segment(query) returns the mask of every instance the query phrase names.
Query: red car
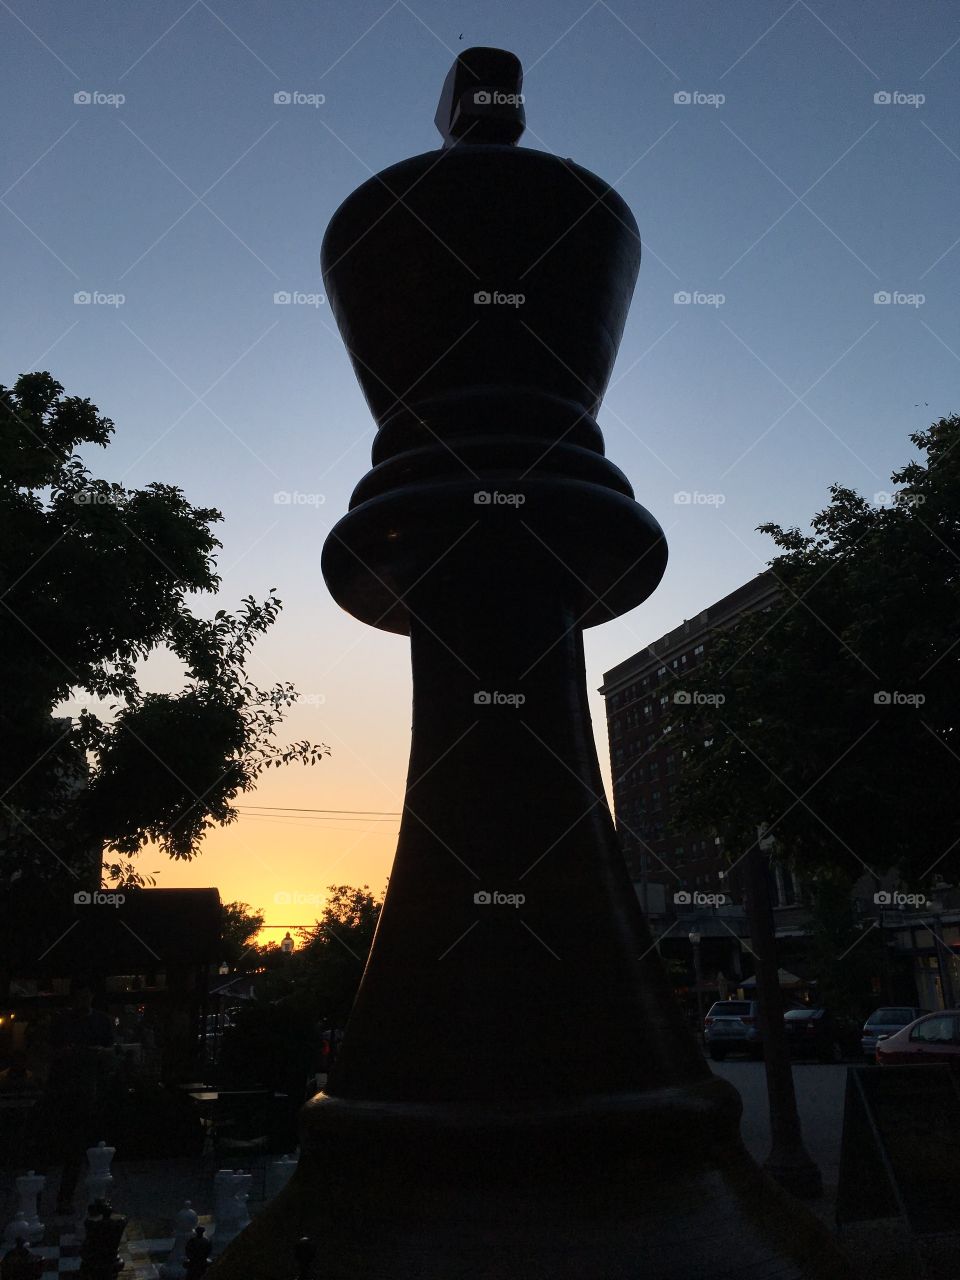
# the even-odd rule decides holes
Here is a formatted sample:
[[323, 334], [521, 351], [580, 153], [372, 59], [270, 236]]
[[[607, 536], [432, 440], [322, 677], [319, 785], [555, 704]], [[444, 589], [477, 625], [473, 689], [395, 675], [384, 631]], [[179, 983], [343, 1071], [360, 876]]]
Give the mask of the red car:
[[947, 1063], [960, 1068], [960, 1010], [946, 1010], [925, 1015], [892, 1035], [880, 1037], [876, 1047], [876, 1060], [879, 1065], [896, 1065], [938, 1063]]

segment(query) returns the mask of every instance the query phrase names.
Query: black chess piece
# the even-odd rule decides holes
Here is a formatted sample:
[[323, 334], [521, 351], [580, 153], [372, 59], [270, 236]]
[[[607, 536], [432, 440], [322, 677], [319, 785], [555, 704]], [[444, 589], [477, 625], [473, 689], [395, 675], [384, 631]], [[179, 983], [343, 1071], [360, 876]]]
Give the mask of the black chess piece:
[[41, 1280], [43, 1271], [43, 1260], [29, 1251], [21, 1238], [17, 1238], [15, 1246], [4, 1257], [0, 1267], [0, 1280]]
[[295, 1250], [295, 1255], [297, 1263], [297, 1273], [296, 1280], [310, 1280], [312, 1272], [312, 1265], [318, 1250], [317, 1242], [305, 1235], [297, 1243]]
[[113, 1213], [111, 1205], [104, 1199], [98, 1199], [90, 1205], [85, 1223], [85, 1233], [81, 1253], [81, 1264], [78, 1274], [79, 1280], [114, 1280], [124, 1268], [124, 1263], [119, 1254], [119, 1246], [128, 1221], [125, 1216]]
[[210, 1255], [212, 1248], [212, 1241], [205, 1238], [205, 1226], [199, 1225], [194, 1228], [194, 1234], [187, 1243], [185, 1249], [185, 1267], [184, 1274], [185, 1280], [200, 1280], [210, 1265]]

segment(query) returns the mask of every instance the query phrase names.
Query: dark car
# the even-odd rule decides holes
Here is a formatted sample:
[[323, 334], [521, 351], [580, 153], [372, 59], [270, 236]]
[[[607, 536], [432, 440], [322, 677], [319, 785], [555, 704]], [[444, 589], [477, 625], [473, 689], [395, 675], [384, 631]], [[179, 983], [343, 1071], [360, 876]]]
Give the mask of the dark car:
[[876, 1050], [876, 1062], [882, 1066], [888, 1065], [927, 1064], [945, 1063], [960, 1068], [960, 1010], [946, 1010], [940, 1012], [927, 1014], [894, 1034], [879, 1039]]
[[914, 1022], [928, 1011], [919, 1007], [897, 1006], [884, 1006], [875, 1010], [867, 1019], [862, 1029], [861, 1046], [863, 1053], [870, 1061], [874, 1061], [878, 1039], [881, 1035], [890, 1036]]
[[800, 1057], [813, 1057], [824, 1063], [840, 1062], [845, 1054], [855, 1050], [858, 1045], [859, 1027], [821, 1007], [804, 1007], [787, 1010], [784, 1015], [784, 1026], [791, 1054]]
[[704, 1020], [704, 1041], [712, 1060], [723, 1060], [729, 1052], [741, 1052], [753, 1057], [762, 1057], [762, 1046], [758, 1023], [758, 1005], [756, 1001], [734, 1000], [722, 1000], [713, 1004]]

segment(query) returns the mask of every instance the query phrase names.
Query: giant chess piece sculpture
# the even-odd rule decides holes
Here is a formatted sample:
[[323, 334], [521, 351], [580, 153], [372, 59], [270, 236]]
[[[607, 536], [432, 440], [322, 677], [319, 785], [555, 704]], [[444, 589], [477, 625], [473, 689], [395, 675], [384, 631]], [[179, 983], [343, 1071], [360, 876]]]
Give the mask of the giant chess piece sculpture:
[[214, 1267], [216, 1280], [283, 1280], [275, 1242], [306, 1231], [323, 1241], [324, 1274], [332, 1278], [627, 1280], [748, 1275], [754, 1280], [848, 1275], [827, 1231], [759, 1171], [739, 1143], [739, 1095], [710, 1072], [676, 1005], [630, 883], [604, 796], [588, 710], [581, 631], [637, 607], [657, 587], [667, 561], [664, 534], [605, 453], [596, 415], [617, 351], [639, 267], [641, 242], [630, 209], [605, 182], [571, 161], [514, 146], [524, 127], [519, 62], [503, 50], [471, 49], [456, 59], [437, 116], [445, 147], [387, 168], [348, 197], [331, 219], [321, 251], [326, 292], [377, 426], [373, 463], [323, 547], [323, 573], [335, 599], [362, 622], [410, 637], [414, 691], [411, 759], [398, 850], [369, 962], [328, 1087], [304, 1109], [301, 1162], [291, 1182]]
[[84, 1224], [85, 1234], [81, 1249], [79, 1280], [116, 1280], [125, 1265], [119, 1254], [120, 1243], [128, 1221], [125, 1216], [113, 1213], [111, 1206], [106, 1200], [100, 1199], [91, 1204]]

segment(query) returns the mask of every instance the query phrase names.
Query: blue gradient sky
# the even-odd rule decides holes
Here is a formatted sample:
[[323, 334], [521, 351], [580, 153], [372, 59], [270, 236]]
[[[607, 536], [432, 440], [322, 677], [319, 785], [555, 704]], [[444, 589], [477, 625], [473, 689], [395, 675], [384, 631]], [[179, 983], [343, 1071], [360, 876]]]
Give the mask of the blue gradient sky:
[[[950, 3], [702, 3], [463, 3], [435, 0], [270, 6], [239, 0], [136, 4], [0, 0], [6, 145], [2, 166], [3, 382], [30, 368], [49, 368], [71, 393], [91, 397], [118, 425], [113, 445], [88, 459], [108, 479], [177, 482], [195, 503], [223, 509], [222, 606], [277, 585], [287, 608], [253, 665], [256, 679], [291, 678], [308, 698], [289, 720], [290, 736], [326, 740], [334, 753], [317, 771], [289, 770], [269, 777], [250, 804], [398, 811], [409, 738], [409, 658], [404, 640], [360, 626], [331, 603], [318, 572], [319, 547], [368, 464], [373, 428], [327, 306], [274, 305], [275, 291], [320, 292], [319, 244], [333, 209], [372, 172], [438, 144], [432, 121], [443, 78], [457, 49], [488, 43], [516, 51], [526, 68], [527, 145], [569, 156], [613, 182], [635, 212], [645, 244], [644, 267], [601, 422], [609, 451], [666, 530], [672, 555], [664, 584], [644, 607], [587, 635], [588, 681], [759, 571], [771, 548], [753, 529], [763, 519], [804, 525], [837, 480], [874, 496], [912, 453], [908, 433], [957, 408], [960, 146], [957, 141], [960, 10]], [[162, 868], [160, 885], [217, 883], [224, 895], [265, 906], [271, 923], [308, 921], [329, 882], [384, 883], [398, 825], [289, 816], [249, 817], [211, 838], [196, 864], [175, 867], [148, 852], [142, 869]], [[274, 104], [277, 91], [325, 95], [323, 106]], [[78, 291], [125, 295], [123, 306], [74, 303]], [[680, 291], [725, 295], [722, 305], [675, 303]], [[924, 296], [923, 305], [874, 303], [878, 291]], [[73, 102], [79, 92], [126, 97], [122, 105]], [[874, 102], [875, 93], [925, 96], [922, 105]], [[725, 95], [722, 105], [675, 102], [674, 94]], [[158, 659], [148, 676], [160, 688], [178, 673]], [[602, 700], [594, 698], [594, 720], [606, 758]], [[721, 496], [722, 501], [676, 502], [678, 492]], [[278, 504], [279, 491], [324, 498]]]

